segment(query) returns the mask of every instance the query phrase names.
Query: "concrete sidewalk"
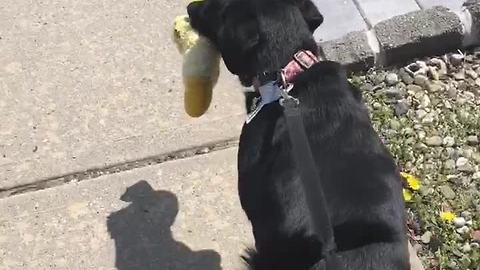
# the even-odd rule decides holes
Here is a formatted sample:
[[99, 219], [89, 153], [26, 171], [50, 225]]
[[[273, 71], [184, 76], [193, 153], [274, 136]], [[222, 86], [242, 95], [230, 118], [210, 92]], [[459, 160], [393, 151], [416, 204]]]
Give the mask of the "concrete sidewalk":
[[221, 151], [183, 160], [174, 161], [90, 180], [3, 199], [0, 204], [0, 269], [63, 269], [74, 270], [97, 269], [188, 270], [241, 269], [240, 255], [244, 249], [252, 244], [251, 230], [239, 204], [236, 188], [236, 147]]
[[134, 161], [204, 144], [210, 144], [238, 136], [243, 119], [242, 96], [234, 79], [224, 69], [209, 113], [200, 119], [189, 118], [183, 111], [183, 88], [181, 80], [181, 58], [171, 39], [173, 17], [185, 13], [186, 1], [99, 1], [91, 0], [78, 2], [74, 1], [34, 2], [23, 0], [6, 0], [1, 3], [0, 15], [0, 116], [0, 189], [10, 188], [120, 163]]

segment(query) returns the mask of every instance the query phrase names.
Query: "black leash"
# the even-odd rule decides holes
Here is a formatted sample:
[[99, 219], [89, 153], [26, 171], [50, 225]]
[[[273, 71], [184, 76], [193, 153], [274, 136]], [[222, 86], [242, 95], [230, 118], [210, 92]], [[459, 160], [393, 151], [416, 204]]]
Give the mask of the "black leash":
[[333, 229], [327, 207], [325, 195], [319, 179], [319, 175], [306, 133], [299, 105], [299, 100], [287, 94], [294, 85], [287, 85], [282, 88], [283, 96], [279, 103], [284, 107], [284, 112], [287, 126], [291, 142], [295, 160], [296, 160], [302, 181], [307, 202], [312, 218], [313, 224], [317, 234], [321, 239], [323, 244], [322, 251], [322, 255], [325, 261], [326, 270], [343, 270], [344, 268], [340, 261], [336, 253], [337, 252]]

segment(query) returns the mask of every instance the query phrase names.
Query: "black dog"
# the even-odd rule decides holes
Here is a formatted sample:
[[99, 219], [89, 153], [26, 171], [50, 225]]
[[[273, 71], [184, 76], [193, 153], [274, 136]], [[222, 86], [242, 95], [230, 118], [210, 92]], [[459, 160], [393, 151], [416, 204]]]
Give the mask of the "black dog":
[[[392, 158], [373, 129], [366, 109], [362, 102], [360, 92], [348, 83], [346, 74], [339, 64], [325, 61], [316, 64], [293, 78], [291, 95], [299, 99], [307, 135], [319, 174], [333, 228], [339, 257], [345, 269], [364, 270], [404, 270], [409, 269], [401, 179]], [[310, 209], [315, 207], [306, 203], [302, 180], [299, 176], [297, 163], [303, 161], [294, 159], [282, 107], [277, 101], [264, 106], [257, 116], [243, 128], [238, 156], [239, 192], [242, 206], [252, 224], [255, 241], [255, 250], [249, 251], [245, 259], [251, 269], [288, 270], [325, 269], [322, 263], [322, 242], [314, 231]], [[228, 69], [238, 76], [243, 85], [251, 86], [257, 76], [266, 71], [280, 70], [291, 61], [293, 55], [300, 50], [306, 50], [316, 53], [318, 48], [311, 34], [324, 20], [310, 0], [206, 0], [189, 4], [188, 11], [192, 26], [203, 35], [212, 40], [219, 50]]]

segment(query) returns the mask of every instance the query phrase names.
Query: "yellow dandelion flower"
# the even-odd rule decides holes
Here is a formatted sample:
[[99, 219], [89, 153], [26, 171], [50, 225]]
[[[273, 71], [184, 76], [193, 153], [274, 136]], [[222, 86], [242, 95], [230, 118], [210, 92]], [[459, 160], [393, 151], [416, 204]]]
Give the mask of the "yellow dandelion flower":
[[440, 218], [445, 221], [451, 221], [455, 218], [455, 214], [453, 212], [449, 211], [443, 211], [441, 212], [440, 213]]
[[420, 182], [419, 179], [412, 175], [404, 172], [400, 172], [401, 176], [407, 181], [409, 188], [416, 191], [419, 190], [420, 186]]
[[412, 197], [412, 196], [411, 192], [407, 189], [404, 188], [403, 191], [403, 197], [406, 202], [407, 202], [411, 201]]

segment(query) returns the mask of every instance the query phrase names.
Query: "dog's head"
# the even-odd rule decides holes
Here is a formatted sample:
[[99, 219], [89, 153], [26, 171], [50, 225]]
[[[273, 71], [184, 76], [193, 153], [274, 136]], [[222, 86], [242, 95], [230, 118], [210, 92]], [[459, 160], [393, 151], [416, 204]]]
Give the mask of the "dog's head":
[[287, 64], [291, 56], [299, 49], [308, 49], [316, 51], [316, 45], [312, 35], [313, 31], [323, 22], [323, 17], [318, 11], [314, 4], [309, 0], [204, 0], [189, 4], [188, 11], [192, 27], [215, 44], [220, 53], [229, 71], [238, 76], [243, 84], [247, 86], [251, 85], [252, 77], [261, 72], [277, 70]]

